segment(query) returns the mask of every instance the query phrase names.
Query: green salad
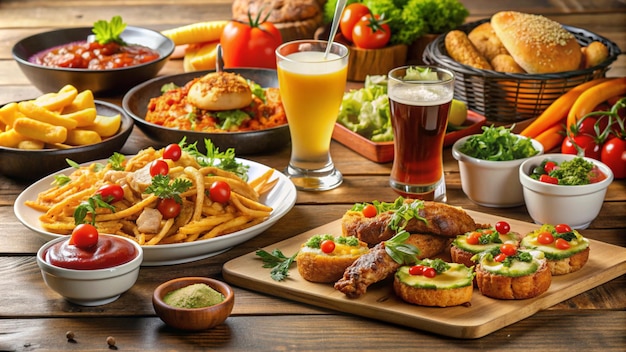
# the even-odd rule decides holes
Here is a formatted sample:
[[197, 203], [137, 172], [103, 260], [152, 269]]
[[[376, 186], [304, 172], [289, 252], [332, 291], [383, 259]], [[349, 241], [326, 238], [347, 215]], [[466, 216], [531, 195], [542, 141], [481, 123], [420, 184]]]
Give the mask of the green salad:
[[496, 127], [492, 126], [482, 126], [483, 132], [484, 133], [470, 136], [459, 148], [460, 152], [472, 157], [483, 160], [496, 161], [506, 161], [520, 159], [530, 157], [540, 153], [533, 145], [530, 138], [522, 137], [516, 135], [512, 133], [513, 125], [509, 128], [502, 126]]

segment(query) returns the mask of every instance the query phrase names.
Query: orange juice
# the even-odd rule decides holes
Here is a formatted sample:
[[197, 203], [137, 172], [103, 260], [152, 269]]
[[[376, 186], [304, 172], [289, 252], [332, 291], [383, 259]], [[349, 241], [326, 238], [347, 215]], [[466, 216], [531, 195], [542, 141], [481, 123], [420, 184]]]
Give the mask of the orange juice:
[[330, 162], [329, 147], [334, 126], [345, 89], [347, 77], [347, 60], [340, 60], [338, 55], [330, 53], [326, 59], [323, 58], [324, 52], [307, 51], [292, 53], [286, 56], [287, 60], [278, 62], [277, 70], [281, 96], [288, 120], [292, 142], [292, 150], [291, 165], [305, 169], [317, 169], [325, 166]]

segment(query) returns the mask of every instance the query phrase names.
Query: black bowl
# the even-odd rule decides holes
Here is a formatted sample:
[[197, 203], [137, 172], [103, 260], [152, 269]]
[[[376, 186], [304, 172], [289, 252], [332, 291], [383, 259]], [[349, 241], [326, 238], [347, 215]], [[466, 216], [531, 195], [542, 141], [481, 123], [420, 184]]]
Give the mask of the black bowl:
[[[172, 143], [179, 143], [184, 137], [189, 144], [196, 142], [198, 149], [202, 152], [206, 152], [205, 148], [204, 139], [210, 139], [222, 152], [229, 148], [234, 148], [237, 155], [246, 155], [260, 153], [275, 150], [283, 147], [291, 141], [287, 124], [263, 130], [239, 132], [212, 133], [182, 130], [165, 127], [145, 121], [148, 104], [150, 99], [162, 95], [161, 88], [164, 84], [172, 83], [181, 86], [195, 78], [200, 77], [214, 71], [198, 71], [175, 75], [158, 77], [134, 87], [124, 96], [122, 105], [125, 110], [134, 120], [136, 125], [150, 138], [156, 142], [155, 148], [160, 148]], [[234, 68], [227, 71], [236, 73], [259, 84], [263, 87], [279, 87], [276, 70], [255, 68]]]
[[29, 181], [38, 179], [68, 167], [67, 159], [80, 163], [109, 158], [115, 152], [119, 152], [132, 131], [133, 121], [121, 108], [116, 105], [106, 102], [95, 100], [98, 115], [111, 116], [121, 113], [121, 126], [117, 133], [99, 143], [65, 149], [28, 150], [4, 147], [0, 147], [0, 174], [20, 181]]
[[128, 26], [120, 36], [127, 43], [143, 45], [159, 52], [160, 58], [154, 61], [134, 66], [116, 69], [102, 70], [96, 70], [69, 68], [56, 68], [39, 65], [28, 61], [32, 56], [48, 49], [73, 42], [86, 40], [88, 36], [92, 34], [92, 27], [70, 28], [57, 30], [36, 34], [25, 38], [17, 42], [12, 49], [12, 54], [22, 71], [32, 84], [44, 93], [55, 92], [67, 84], [71, 84], [80, 91], [90, 89], [94, 93], [123, 93], [132, 87], [156, 76], [174, 50], [175, 46], [171, 40], [160, 33], [149, 29]]

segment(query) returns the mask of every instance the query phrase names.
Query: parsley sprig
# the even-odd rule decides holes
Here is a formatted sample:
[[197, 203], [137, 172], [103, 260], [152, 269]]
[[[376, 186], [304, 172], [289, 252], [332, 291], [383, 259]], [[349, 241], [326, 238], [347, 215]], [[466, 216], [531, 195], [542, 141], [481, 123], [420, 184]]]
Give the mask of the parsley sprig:
[[74, 220], [76, 225], [86, 223], [86, 219], [87, 215], [91, 213], [91, 218], [90, 223], [95, 226], [97, 208], [105, 208], [115, 212], [115, 207], [108, 203], [102, 198], [100, 194], [95, 194], [95, 195], [80, 203], [76, 208], [73, 214]]
[[354, 211], [362, 211], [369, 204], [375, 205], [378, 214], [391, 211], [393, 213], [388, 225], [393, 230], [398, 231], [403, 229], [410, 220], [414, 218], [426, 222], [428, 221], [420, 215], [419, 211], [424, 208], [424, 202], [420, 200], [415, 200], [411, 202], [405, 202], [405, 198], [400, 196], [392, 203], [386, 202], [374, 201], [371, 203], [357, 203], [350, 209]]
[[406, 240], [411, 236], [406, 230], [401, 230], [394, 236], [390, 239], [384, 242], [385, 250], [390, 257], [397, 263], [402, 265], [407, 264], [413, 264], [418, 262], [419, 249], [415, 246], [411, 244], [406, 243]]
[[186, 137], [183, 140], [179, 143], [184, 151], [188, 153], [195, 158], [198, 163], [203, 167], [212, 166], [218, 167], [223, 170], [232, 172], [245, 181], [248, 181], [248, 173], [249, 167], [236, 160], [234, 148], [229, 148], [224, 152], [220, 152], [218, 146], [217, 148], [209, 138], [204, 140], [207, 152], [204, 154], [197, 149], [197, 141], [191, 144], [185, 144]]
[[126, 23], [123, 23], [121, 16], [115, 16], [108, 22], [104, 20], [99, 20], [95, 22], [92, 31], [95, 35], [96, 40], [101, 44], [106, 44], [112, 42], [114, 42], [120, 45], [127, 45], [120, 36], [126, 27]]
[[193, 184], [190, 180], [182, 178], [176, 178], [172, 183], [169, 175], [165, 175], [157, 174], [152, 178], [152, 182], [150, 186], [148, 186], [144, 192], [146, 194], [153, 194], [162, 199], [173, 198], [177, 203], [182, 204], [182, 199], [180, 194], [188, 190]]
[[290, 267], [295, 260], [298, 253], [297, 252], [290, 257], [285, 256], [279, 249], [274, 249], [271, 253], [261, 249], [256, 251], [256, 255], [260, 257], [264, 264], [263, 265], [264, 268], [271, 268], [270, 275], [273, 280], [278, 281], [282, 281], [287, 278], [289, 274], [288, 272]]

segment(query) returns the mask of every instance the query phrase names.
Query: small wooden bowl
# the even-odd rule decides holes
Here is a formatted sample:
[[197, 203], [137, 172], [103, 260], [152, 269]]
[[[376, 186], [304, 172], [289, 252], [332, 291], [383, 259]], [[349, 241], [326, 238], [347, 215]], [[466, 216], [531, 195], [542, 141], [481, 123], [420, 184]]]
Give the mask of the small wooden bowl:
[[[186, 277], [171, 280], [162, 284], [155, 289], [152, 299], [154, 309], [158, 316], [168, 325], [178, 329], [196, 331], [209, 329], [221, 324], [228, 318], [231, 313], [234, 306], [234, 293], [231, 287], [225, 283], [214, 279], [202, 277]], [[196, 283], [203, 283], [223, 294], [225, 298], [222, 302], [212, 306], [200, 308], [178, 308], [168, 305], [163, 301], [163, 297], [168, 293], [174, 290]]]
[[349, 46], [350, 54], [348, 68], [348, 80], [353, 81], [364, 81], [368, 75], [387, 75], [390, 70], [397, 67], [402, 66], [406, 64], [408, 47], [406, 45], [398, 44], [378, 49], [363, 49], [352, 46]]

